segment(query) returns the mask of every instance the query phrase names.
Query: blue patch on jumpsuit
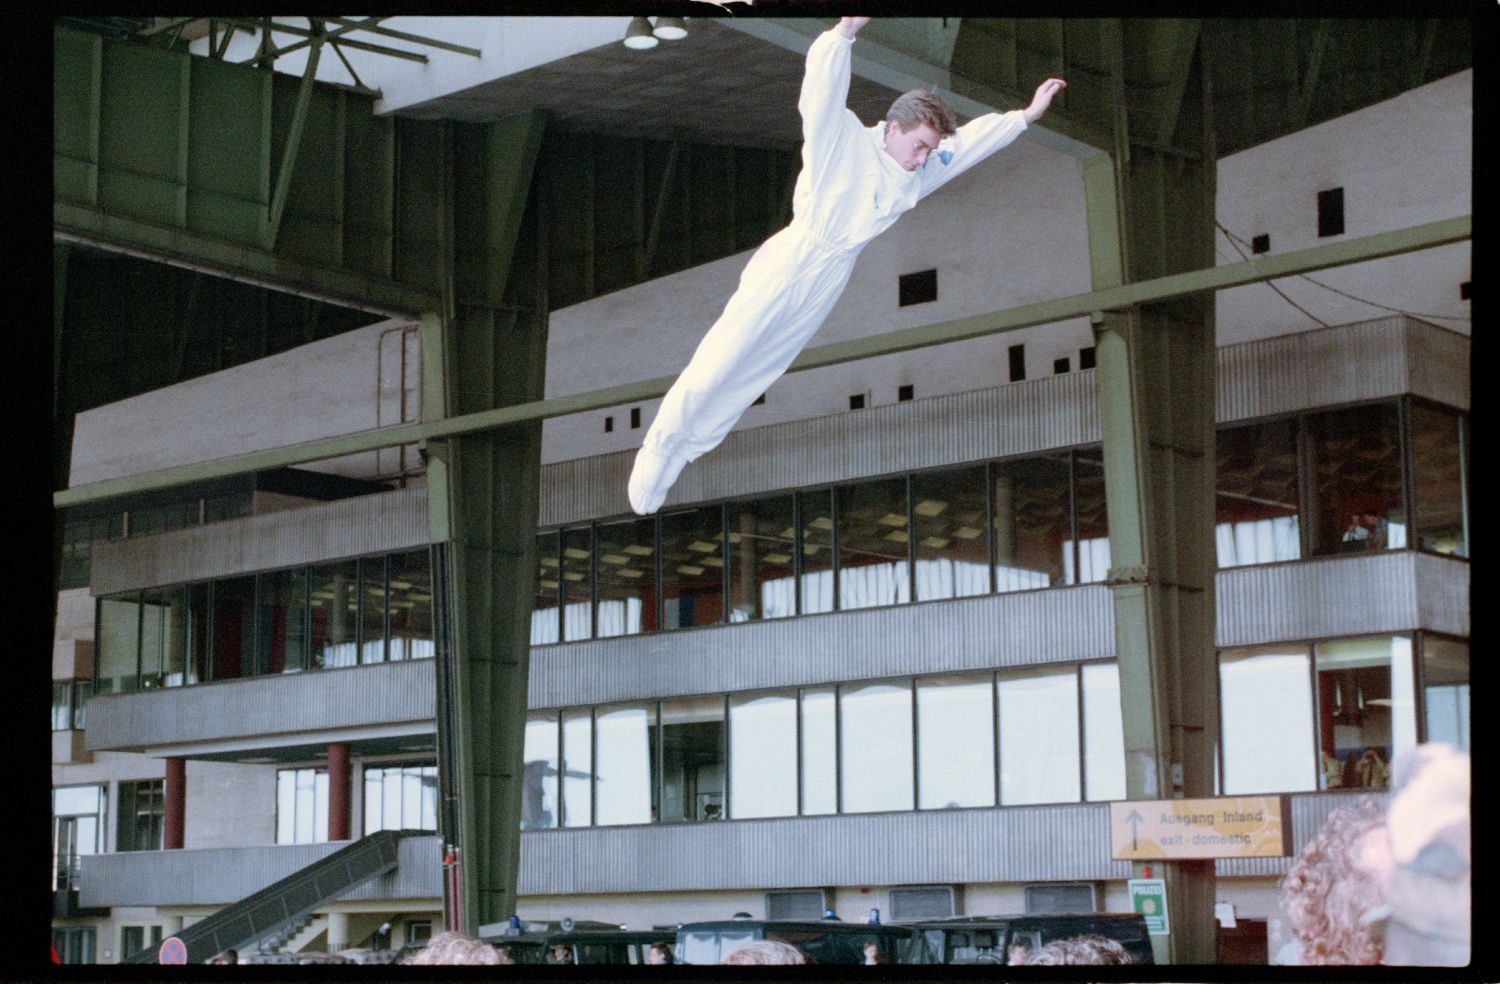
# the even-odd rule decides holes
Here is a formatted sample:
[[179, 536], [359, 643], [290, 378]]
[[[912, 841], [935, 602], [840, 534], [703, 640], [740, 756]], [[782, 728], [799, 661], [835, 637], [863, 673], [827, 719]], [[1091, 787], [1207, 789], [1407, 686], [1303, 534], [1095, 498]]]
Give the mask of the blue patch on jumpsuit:
[[938, 156], [941, 163], [946, 166], [950, 163], [953, 157], [953, 151], [946, 149], [940, 149], [938, 152]]

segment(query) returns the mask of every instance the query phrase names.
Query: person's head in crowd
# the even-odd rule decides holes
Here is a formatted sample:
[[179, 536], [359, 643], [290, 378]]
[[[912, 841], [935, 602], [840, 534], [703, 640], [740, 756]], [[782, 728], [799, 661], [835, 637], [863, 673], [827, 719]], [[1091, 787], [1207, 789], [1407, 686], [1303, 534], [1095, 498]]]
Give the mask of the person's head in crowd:
[[1391, 861], [1384, 806], [1376, 797], [1365, 795], [1352, 805], [1334, 810], [1314, 837], [1306, 844], [1282, 881], [1282, 905], [1300, 947], [1299, 962], [1308, 965], [1364, 965], [1380, 963], [1382, 950], [1379, 927], [1365, 917], [1383, 906]]
[[1082, 934], [1072, 938], [1053, 940], [1030, 952], [1023, 961], [1027, 965], [1125, 965], [1134, 963], [1133, 957], [1118, 941], [1094, 934]]
[[446, 931], [433, 937], [423, 948], [402, 961], [406, 965], [502, 965], [512, 962], [501, 955], [495, 947], [483, 941], [450, 931]]
[[891, 959], [883, 953], [877, 940], [872, 939], [866, 941], [863, 945], [863, 963], [867, 965], [874, 965], [891, 963]]
[[237, 950], [231, 948], [222, 951], [209, 959], [206, 963], [216, 965], [236, 965], [239, 963]]
[[1384, 911], [1373, 914], [1384, 919], [1383, 964], [1413, 966], [1467, 966], [1471, 952], [1471, 762], [1468, 753], [1448, 744], [1422, 745], [1399, 754], [1392, 765], [1392, 793], [1387, 810], [1391, 864]]
[[647, 956], [648, 963], [655, 965], [669, 965], [675, 963], [671, 944], [664, 942], [655, 942], [650, 945]]
[[1028, 943], [1022, 942], [1014, 942], [1007, 947], [1007, 965], [1023, 965], [1026, 961], [1029, 951]]
[[790, 944], [778, 940], [762, 939], [746, 943], [724, 955], [720, 961], [721, 965], [799, 965], [812, 963], [811, 959], [801, 950]]

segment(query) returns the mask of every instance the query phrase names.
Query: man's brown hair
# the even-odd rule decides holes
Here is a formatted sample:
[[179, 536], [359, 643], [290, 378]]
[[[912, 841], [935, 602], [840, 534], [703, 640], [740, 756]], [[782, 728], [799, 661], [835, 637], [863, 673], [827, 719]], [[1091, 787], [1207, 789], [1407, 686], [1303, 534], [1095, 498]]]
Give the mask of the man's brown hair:
[[940, 97], [928, 89], [915, 89], [904, 94], [895, 100], [888, 111], [885, 121], [897, 123], [904, 133], [924, 124], [930, 126], [941, 138], [953, 134], [957, 128], [956, 116], [951, 107]]

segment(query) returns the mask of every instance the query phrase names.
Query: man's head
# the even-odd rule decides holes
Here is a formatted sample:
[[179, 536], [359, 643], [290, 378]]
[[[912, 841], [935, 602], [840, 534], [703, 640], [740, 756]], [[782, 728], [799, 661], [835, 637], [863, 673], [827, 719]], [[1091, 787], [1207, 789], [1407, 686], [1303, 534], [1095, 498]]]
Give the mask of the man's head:
[[941, 139], [954, 133], [957, 127], [954, 111], [939, 97], [927, 89], [917, 89], [904, 94], [894, 102], [887, 113], [884, 149], [906, 170], [911, 171], [922, 166]]
[[1132, 955], [1118, 941], [1095, 934], [1084, 934], [1071, 938], [1054, 940], [1031, 952], [1023, 962], [1027, 965], [1126, 965], [1134, 963]]

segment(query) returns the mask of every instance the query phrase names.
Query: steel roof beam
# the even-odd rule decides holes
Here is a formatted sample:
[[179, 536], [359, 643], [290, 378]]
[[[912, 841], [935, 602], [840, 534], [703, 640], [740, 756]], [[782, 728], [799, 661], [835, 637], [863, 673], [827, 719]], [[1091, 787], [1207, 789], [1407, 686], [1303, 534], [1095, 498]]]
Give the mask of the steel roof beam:
[[[1402, 254], [1470, 239], [1473, 218], [1464, 216], [1292, 252], [1112, 287], [981, 315], [819, 346], [805, 351], [787, 371], [794, 372], [1005, 332], [1204, 291], [1213, 291]], [[382, 428], [86, 484], [54, 493], [53, 506], [63, 508], [128, 494], [331, 458], [540, 419], [549, 419], [663, 396], [676, 377], [669, 376], [567, 396], [546, 399], [433, 421]]]

